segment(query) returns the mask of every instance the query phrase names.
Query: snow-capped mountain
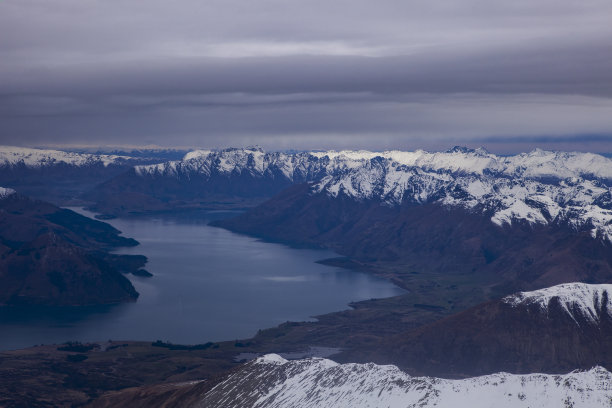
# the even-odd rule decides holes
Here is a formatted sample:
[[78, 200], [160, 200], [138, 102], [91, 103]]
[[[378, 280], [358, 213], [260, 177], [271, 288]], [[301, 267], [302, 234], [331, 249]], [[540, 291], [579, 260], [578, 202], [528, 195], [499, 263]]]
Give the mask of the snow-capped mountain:
[[[447, 153], [436, 159], [436, 153], [429, 156], [430, 161], [413, 167], [390, 158], [380, 159], [374, 158], [346, 173], [329, 175], [313, 185], [313, 191], [335, 197], [342, 195], [359, 200], [377, 200], [392, 206], [407, 202], [420, 204], [437, 203], [447, 206], [454, 206], [485, 214], [497, 225], [511, 224], [517, 220], [533, 224], [568, 224], [577, 230], [588, 229], [593, 237], [612, 241], [612, 188], [609, 184], [612, 167], [612, 161], [601, 156], [575, 153], [557, 153], [537, 151], [508, 158], [497, 158], [475, 151], [464, 152], [455, 150]], [[595, 175], [604, 177], [596, 179], [582, 178]], [[485, 166], [482, 161], [468, 159], [487, 158]]]
[[297, 407], [304, 408], [343, 407], [352, 408], [381, 407], [396, 408], [422, 407], [453, 408], [468, 407], [472, 408], [567, 407], [580, 408], [609, 407], [612, 403], [612, 374], [601, 367], [595, 367], [588, 371], [577, 371], [561, 375], [532, 374], [522, 375], [499, 373], [480, 377], [452, 380], [430, 377], [412, 377], [392, 365], [358, 364], [338, 364], [329, 360], [316, 358], [304, 360], [288, 361], [277, 355], [270, 354], [253, 361], [209, 391], [197, 406], [206, 407]]
[[598, 324], [601, 320], [603, 315], [607, 318], [612, 318], [612, 284], [601, 284], [597, 285], [582, 283], [569, 283], [555, 286], [534, 291], [522, 292], [504, 298], [503, 301], [516, 307], [520, 305], [537, 305], [542, 313], [547, 315], [554, 301], [577, 323], [586, 320], [594, 324]]
[[15, 193], [15, 190], [8, 188], [0, 187], [0, 199], [3, 199]]
[[10, 146], [0, 146], [0, 166], [11, 167], [22, 165], [28, 167], [38, 168], [62, 164], [74, 166], [83, 166], [100, 165], [104, 166], [115, 165], [124, 165], [128, 163], [131, 158], [126, 156], [92, 154], [68, 152], [58, 150], [38, 149]]
[[465, 175], [449, 173], [427, 172], [419, 168], [400, 167], [389, 161], [372, 161], [357, 169], [341, 175], [328, 176], [313, 186], [313, 192], [323, 192], [332, 197], [343, 195], [359, 200], [377, 200], [389, 205], [398, 205], [405, 202], [418, 204], [433, 203], [463, 208], [488, 215], [492, 222], [500, 226], [518, 221], [534, 224], [568, 224], [577, 230], [588, 229], [592, 236], [612, 241], [612, 188], [601, 181], [578, 178], [565, 179], [550, 183], [522, 177], [509, 178], [492, 175]]
[[375, 158], [381, 158], [402, 166], [419, 168], [425, 171], [477, 174], [481, 175], [487, 173], [515, 177], [538, 178], [564, 178], [579, 177], [608, 179], [612, 181], [612, 160], [597, 154], [569, 152], [551, 152], [537, 149], [529, 153], [524, 153], [514, 156], [502, 157], [491, 154], [482, 149], [470, 149], [457, 147], [445, 152], [429, 152], [418, 150], [414, 152], [398, 151], [375, 152], [369, 151], [319, 151], [295, 153], [267, 152], [257, 146], [243, 149], [234, 148], [219, 150], [198, 150], [187, 153], [182, 160], [137, 167], [137, 174], [153, 174], [171, 176], [197, 174], [208, 176], [214, 173], [226, 174], [239, 173], [246, 171], [253, 175], [265, 176], [279, 171], [287, 178], [297, 182], [310, 178], [315, 178], [322, 174], [331, 175], [358, 168]]
[[[481, 149], [474, 150], [456, 147], [446, 152], [433, 153], [422, 151], [409, 152], [395, 151], [380, 152], [358, 151], [345, 151], [309, 152], [289, 154], [276, 152], [268, 154], [259, 148], [229, 149], [217, 151], [203, 150], [190, 152], [181, 160], [146, 166], [135, 166], [136, 175], [163, 179], [174, 178], [184, 180], [214, 181], [220, 178], [233, 180], [240, 177], [275, 182], [277, 187], [268, 189], [272, 194], [294, 183], [313, 182], [312, 191], [335, 197], [340, 195], [359, 200], [375, 200], [391, 206], [407, 202], [419, 204], [434, 203], [462, 208], [488, 216], [493, 223], [501, 226], [518, 221], [533, 224], [566, 224], [577, 230], [589, 230], [593, 237], [612, 241], [612, 160], [596, 154], [584, 153], [551, 152], [539, 150], [507, 157], [496, 156]], [[199, 185], [199, 189], [206, 190], [206, 185]]]
[[141, 176], [155, 176], [187, 178], [212, 178], [216, 176], [223, 176], [227, 177], [245, 175], [255, 178], [270, 178], [293, 183], [316, 180], [329, 173], [346, 168], [347, 160], [341, 160], [331, 161], [327, 158], [320, 159], [315, 155], [308, 153], [287, 154], [278, 152], [264, 152], [260, 147], [250, 147], [243, 149], [231, 148], [217, 151], [207, 150], [198, 150], [187, 153], [182, 160], [163, 163], [155, 165], [135, 166], [136, 173]]
[[69, 152], [57, 150], [28, 148], [9, 146], [0, 146], [0, 184], [12, 188], [31, 197], [52, 202], [59, 205], [74, 204], [79, 202], [83, 193], [91, 189], [96, 185], [129, 170], [136, 164], [147, 163], [152, 161], [126, 156]]

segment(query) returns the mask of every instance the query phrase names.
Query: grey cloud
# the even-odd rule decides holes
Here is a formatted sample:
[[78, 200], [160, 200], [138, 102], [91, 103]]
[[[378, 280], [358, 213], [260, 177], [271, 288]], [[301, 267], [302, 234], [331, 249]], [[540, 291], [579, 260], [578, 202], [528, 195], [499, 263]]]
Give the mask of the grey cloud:
[[527, 46], [520, 49], [498, 50], [468, 54], [453, 53], [371, 58], [350, 56], [299, 56], [256, 58], [196, 58], [173, 60], [147, 60], [135, 62], [82, 64], [76, 66], [22, 70], [0, 68], [0, 74], [13, 80], [0, 84], [0, 92], [7, 94], [42, 94], [63, 95], [112, 94], [233, 93], [367, 92], [402, 93], [426, 92], [545, 93], [599, 95], [612, 97], [612, 42], [606, 39], [584, 43], [572, 43], [542, 48]]
[[355, 0], [311, 1], [270, 0], [150, 1], [6, 0], [0, 6], [0, 142], [10, 144], [107, 142], [213, 145], [263, 141], [270, 146], [291, 145], [298, 147], [417, 147], [484, 142], [504, 149], [542, 144], [576, 144], [576, 135], [599, 135], [604, 139], [589, 144], [599, 150], [612, 150], [606, 143], [612, 131], [612, 26], [612, 2], [601, 0], [574, 1], [560, 0], [497, 2], [475, 0], [413, 1], [386, 0], [378, 2]]
[[[447, 147], [454, 144], [472, 144], [483, 145], [495, 151], [502, 147], [516, 151], [517, 143], [511, 144], [509, 140], [522, 137], [522, 145], [529, 148], [548, 146], [566, 139], [579, 147], [579, 134], [609, 135], [609, 113], [612, 108], [612, 102], [607, 98], [518, 95], [494, 97], [477, 94], [457, 95], [415, 95], [412, 100], [407, 97], [385, 100], [376, 95], [342, 99], [331, 95], [321, 103], [299, 98], [289, 101], [271, 99], [263, 104], [259, 98], [251, 105], [210, 103], [199, 100], [170, 102], [152, 107], [106, 110], [102, 108], [72, 116], [69, 121], [63, 114], [37, 116], [36, 120], [11, 117], [4, 118], [5, 125], [39, 144], [44, 142], [98, 140], [108, 143], [125, 143], [125, 134], [132, 134], [144, 143], [199, 145], [203, 147], [218, 147], [229, 144], [238, 145], [259, 143], [270, 149], [279, 146], [299, 148], [362, 148], [375, 149], [392, 148]], [[533, 135], [558, 135], [556, 139], [528, 139]], [[595, 146], [600, 150], [604, 147], [606, 139], [602, 137]], [[243, 96], [235, 96], [239, 100], [245, 100]], [[86, 130], [88, 138], [82, 139]]]

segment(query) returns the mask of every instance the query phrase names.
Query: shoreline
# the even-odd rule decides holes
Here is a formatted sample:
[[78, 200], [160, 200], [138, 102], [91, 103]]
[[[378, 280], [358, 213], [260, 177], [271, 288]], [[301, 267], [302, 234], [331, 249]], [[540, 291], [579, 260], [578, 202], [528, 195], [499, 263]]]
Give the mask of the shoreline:
[[[322, 307], [312, 308], [310, 313], [304, 314], [304, 319], [294, 319], [290, 318], [285, 322], [290, 322], [293, 324], [310, 324], [315, 323], [319, 320], [319, 316], [323, 316], [332, 315], [336, 313], [344, 313], [358, 307], [359, 302], [368, 302], [373, 299], [369, 297], [354, 297], [349, 295], [347, 299], [339, 306], [326, 309]], [[125, 336], [119, 336], [121, 335], [112, 333], [108, 335], [103, 335], [100, 337], [93, 337], [83, 332], [84, 336], [60, 336], [51, 336], [55, 338], [45, 344], [52, 344], [61, 343], [68, 340], [72, 341], [95, 342], [103, 341], [105, 337], [129, 339], [135, 341], [152, 342], [159, 338], [166, 340], [167, 338], [162, 335], [143, 336], [139, 338], [135, 338], [129, 335]], [[125, 308], [125, 305], [120, 304], [118, 305], [106, 305], [106, 308], [96, 305], [86, 308], [76, 307], [67, 309], [69, 314], [78, 315], [92, 313], [103, 316], [101, 318], [106, 314], [116, 312], [112, 310], [114, 307]], [[232, 335], [228, 336], [212, 336], [210, 337], [205, 335], [197, 338], [198, 339], [193, 339], [194, 336], [189, 336], [192, 337], [191, 341], [187, 340], [181, 340], [174, 337], [176, 336], [170, 336], [169, 340], [179, 344], [183, 344], [198, 343], [198, 342], [211, 340], [216, 341], [228, 341], [236, 338]], [[249, 340], [255, 338], [258, 332], [262, 332], [275, 329], [280, 325], [285, 324], [280, 322], [278, 323], [273, 322], [270, 324], [264, 324], [251, 328], [247, 328], [247, 335], [239, 335], [236, 337]], [[137, 277], [135, 278], [131, 275], [125, 275], [138, 287], [141, 295], [137, 303], [143, 305], [143, 299], [146, 300], [147, 296], [150, 296], [150, 293], [144, 292], [140, 289], [140, 284], [145, 284], [146, 286], [155, 285], [157, 278], [153, 277], [154, 280], [147, 281]], [[124, 218], [120, 218], [117, 220], [131, 220], [135, 218], [141, 220], [145, 221], [153, 219], [163, 220], [166, 219], [179, 219], [186, 217], [187, 220], [194, 220], [190, 215], [192, 214], [186, 214], [181, 212], [181, 213], [176, 214], [176, 217], [162, 217], [140, 216]], [[39, 325], [41, 321], [45, 325], [48, 320], [50, 325], [55, 325], [52, 310], [51, 310], [46, 319], [44, 315], [39, 319], [38, 313], [29, 313], [33, 317], [32, 322]], [[43, 343], [38, 339], [34, 339], [28, 344], [19, 345], [3, 348], [3, 351], [14, 350], [23, 350], [31, 347], [31, 345]], [[383, 296], [375, 296], [376, 292], [392, 290], [390, 289], [374, 289], [373, 292], [375, 297], [380, 299], [383, 298], [389, 298], [403, 294], [403, 291], [397, 290], [394, 289], [392, 294], [386, 294]], [[310, 265], [312, 261], [314, 276], [318, 276], [316, 272], [322, 268], [316, 269], [315, 264], [319, 264], [320, 258], [314, 258], [311, 262], [310, 255], [307, 255], [308, 260], [303, 260]], [[78, 213], [92, 217], [96, 215], [80, 208], [69, 208], [73, 210], [78, 210]], [[64, 319], [62, 316], [59, 321], [59, 325], [69, 324], [73, 324], [71, 318]], [[309, 272], [309, 266], [305, 264], [300, 268], [304, 269], [304, 272], [294, 272], [298, 274]], [[133, 249], [128, 249], [130, 254], [134, 251], [141, 251], [138, 253], [142, 253], [142, 246], [139, 246]], [[275, 243], [281, 245], [286, 248], [291, 249], [299, 249], [288, 245], [280, 243]], [[201, 218], [203, 221], [207, 221], [204, 216], [209, 212], [200, 212]], [[365, 278], [356, 278], [362, 285], [366, 283]], [[344, 297], [352, 291], [359, 290], [356, 288], [352, 290], [350, 285]], [[124, 225], [116, 225], [113, 223], [112, 225], [120, 230], [123, 229]], [[389, 285], [389, 288], [394, 287], [398, 288], [397, 285]], [[296, 306], [299, 310], [301, 303], [297, 303]], [[344, 285], [340, 280], [336, 285]], [[138, 236], [131, 233], [127, 235], [138, 237]], [[128, 307], [132, 307], [133, 302], [126, 306]], [[80, 320], [87, 317], [79, 317], [76, 319]], [[19, 319], [14, 319], [15, 322], [19, 323]], [[289, 254], [287, 259], [291, 259], [291, 254]], [[214, 215], [218, 215], [218, 211], [212, 214]], [[28, 323], [24, 323], [23, 327], [26, 327]], [[229, 211], [230, 214], [234, 214], [234, 211]], [[119, 255], [122, 256], [134, 256], [132, 255]], [[369, 273], [365, 274], [369, 276], [373, 275]], [[149, 263], [146, 267], [147, 269], [150, 265]], [[332, 299], [330, 303], [335, 303]], [[302, 250], [307, 248], [298, 248]], [[375, 288], [381, 286], [372, 286]], [[260, 316], [266, 316], [264, 313]], [[144, 260], [145, 256], [141, 255]], [[128, 233], [124, 230], [124, 234]], [[120, 249], [120, 253], [124, 253]], [[223, 211], [224, 214], [228, 212]], [[243, 234], [237, 234], [243, 236]], [[312, 247], [307, 249], [313, 249]], [[158, 270], [153, 272], [159, 272]], [[366, 271], [360, 271], [363, 273]], [[343, 300], [345, 298], [339, 298]], [[155, 313], [153, 310], [151, 313]], [[62, 338], [57, 338], [58, 337], [64, 337]]]

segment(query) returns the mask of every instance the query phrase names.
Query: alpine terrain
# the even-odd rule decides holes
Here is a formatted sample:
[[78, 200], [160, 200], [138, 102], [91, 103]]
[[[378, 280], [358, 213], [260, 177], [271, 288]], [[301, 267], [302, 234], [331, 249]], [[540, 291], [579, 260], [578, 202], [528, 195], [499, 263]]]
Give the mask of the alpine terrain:
[[449, 380], [432, 377], [412, 377], [393, 365], [359, 364], [339, 364], [330, 360], [317, 358], [313, 359], [289, 361], [275, 354], [269, 354], [250, 362], [211, 389], [205, 382], [171, 385], [166, 390], [173, 397], [167, 401], [151, 398], [161, 394], [162, 390], [149, 389], [138, 393], [128, 391], [104, 398], [94, 403], [92, 407], [124, 407], [120, 401], [149, 401], [174, 407], [229, 407], [280, 408], [289, 407], [312, 408], [337, 407], [356, 408], [377, 407], [400, 408], [433, 407], [464, 408], [496, 407], [505, 408], [535, 407], [548, 408], [578, 408], [609, 407], [612, 402], [612, 374], [600, 367], [558, 375], [542, 374], [517, 375], [501, 373], [458, 380]]

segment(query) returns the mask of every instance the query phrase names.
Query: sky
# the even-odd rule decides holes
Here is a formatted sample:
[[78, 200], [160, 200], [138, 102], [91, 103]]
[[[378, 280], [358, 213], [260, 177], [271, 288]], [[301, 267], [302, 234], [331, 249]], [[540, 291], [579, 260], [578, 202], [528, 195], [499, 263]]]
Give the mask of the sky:
[[142, 145], [212, 147], [260, 145], [268, 149], [415, 149], [442, 150], [455, 145], [482, 146], [498, 154], [525, 151], [538, 147], [550, 149], [612, 152], [612, 2], [608, 0], [309, 0], [120, 0], [1, 0], [0, 5], [0, 144], [34, 146], [67, 145]]

